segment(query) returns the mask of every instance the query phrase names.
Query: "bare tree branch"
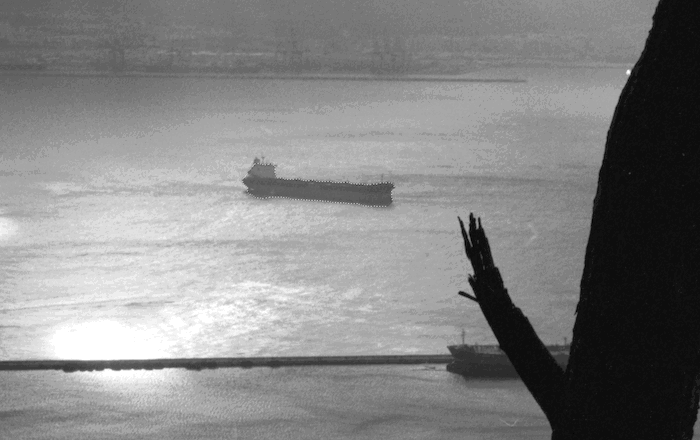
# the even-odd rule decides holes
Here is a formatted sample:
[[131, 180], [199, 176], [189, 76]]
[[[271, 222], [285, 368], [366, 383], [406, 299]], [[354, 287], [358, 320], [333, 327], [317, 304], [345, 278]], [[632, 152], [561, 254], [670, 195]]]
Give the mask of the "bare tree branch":
[[500, 272], [494, 263], [489, 243], [481, 223], [481, 219], [476, 220], [470, 213], [468, 234], [462, 221], [458, 216], [466, 254], [474, 270], [474, 275], [470, 275], [468, 280], [474, 292], [474, 297], [463, 291], [459, 294], [477, 302], [495, 335], [502, 349], [506, 354], [527, 387], [544, 412], [554, 429], [561, 424], [561, 402], [564, 392], [564, 372], [535, 332], [529, 321], [513, 303], [503, 282]]

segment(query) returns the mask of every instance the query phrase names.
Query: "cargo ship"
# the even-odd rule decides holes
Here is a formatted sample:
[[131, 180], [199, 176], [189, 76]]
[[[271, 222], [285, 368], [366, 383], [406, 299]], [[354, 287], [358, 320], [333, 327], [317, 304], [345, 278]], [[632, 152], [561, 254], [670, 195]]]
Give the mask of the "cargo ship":
[[[447, 347], [452, 355], [454, 360], [447, 365], [447, 371], [469, 377], [492, 378], [519, 378], [518, 374], [506, 354], [502, 351], [498, 345], [469, 345], [464, 343], [459, 345], [452, 345]], [[563, 345], [545, 345], [553, 356], [556, 362], [565, 369], [568, 363], [569, 358], [570, 344], [566, 344], [566, 339]]]
[[243, 180], [249, 194], [260, 198], [273, 197], [278, 197], [360, 204], [374, 206], [388, 206], [393, 202], [391, 193], [394, 187], [392, 182], [367, 183], [357, 183], [278, 178], [275, 171], [276, 165], [261, 160], [256, 157], [251, 168]]

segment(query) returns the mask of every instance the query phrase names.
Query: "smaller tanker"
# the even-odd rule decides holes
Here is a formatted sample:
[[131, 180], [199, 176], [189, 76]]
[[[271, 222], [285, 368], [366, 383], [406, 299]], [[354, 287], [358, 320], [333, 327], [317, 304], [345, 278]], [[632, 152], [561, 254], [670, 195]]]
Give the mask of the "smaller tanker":
[[359, 183], [277, 178], [275, 171], [276, 165], [261, 160], [256, 157], [251, 168], [243, 180], [249, 194], [258, 197], [278, 197], [360, 204], [374, 206], [388, 206], [393, 202], [391, 193], [394, 188], [393, 182]]
[[[462, 344], [456, 345], [451, 345], [447, 347], [452, 355], [453, 361], [447, 365], [447, 371], [468, 377], [483, 378], [518, 378], [519, 376], [506, 354], [496, 345], [491, 344], [483, 345], [465, 343], [466, 332], [462, 329]], [[563, 344], [546, 345], [554, 360], [565, 370], [569, 359], [570, 347], [565, 338]]]
[[[506, 354], [502, 351], [498, 345], [471, 345], [464, 344], [447, 346], [452, 355], [454, 360], [447, 365], [446, 369], [450, 372], [468, 377], [489, 378], [518, 378], [519, 376]], [[563, 345], [548, 345], [546, 346], [552, 355], [555, 361], [565, 370], [569, 359], [570, 344]]]

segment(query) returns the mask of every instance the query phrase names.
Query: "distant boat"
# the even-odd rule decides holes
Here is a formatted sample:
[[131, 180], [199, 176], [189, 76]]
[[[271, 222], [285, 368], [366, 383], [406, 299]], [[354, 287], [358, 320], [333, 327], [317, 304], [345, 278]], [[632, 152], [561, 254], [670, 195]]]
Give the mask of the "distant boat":
[[[470, 377], [495, 378], [518, 378], [518, 374], [506, 354], [502, 351], [498, 345], [470, 345], [464, 344], [452, 345], [447, 347], [452, 355], [454, 360], [445, 367], [450, 372]], [[547, 348], [553, 356], [555, 360], [562, 368], [566, 368], [569, 358], [570, 344], [565, 343], [561, 345], [546, 345]]]
[[388, 206], [393, 202], [391, 193], [394, 187], [392, 182], [367, 183], [357, 183], [277, 178], [275, 171], [276, 165], [261, 160], [256, 157], [243, 182], [248, 189], [248, 193], [257, 197], [278, 197], [351, 203], [375, 206]]

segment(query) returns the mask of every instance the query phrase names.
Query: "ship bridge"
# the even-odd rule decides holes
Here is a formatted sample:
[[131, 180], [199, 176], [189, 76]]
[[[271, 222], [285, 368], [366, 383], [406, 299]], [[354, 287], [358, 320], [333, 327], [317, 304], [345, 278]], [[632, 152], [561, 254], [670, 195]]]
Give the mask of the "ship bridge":
[[253, 166], [248, 172], [249, 175], [253, 177], [264, 178], [276, 178], [275, 167], [276, 167], [273, 163], [264, 162], [264, 157], [262, 161], [256, 157], [253, 162]]

